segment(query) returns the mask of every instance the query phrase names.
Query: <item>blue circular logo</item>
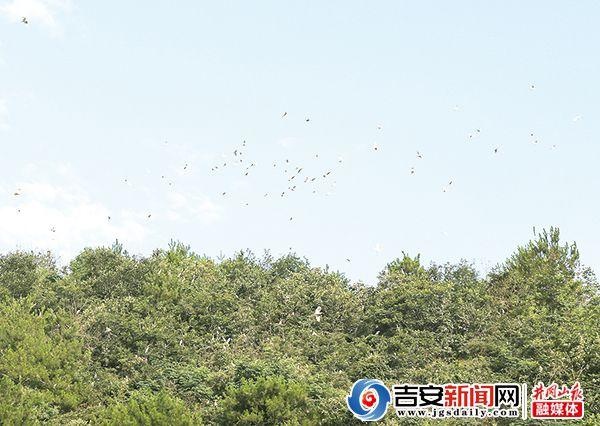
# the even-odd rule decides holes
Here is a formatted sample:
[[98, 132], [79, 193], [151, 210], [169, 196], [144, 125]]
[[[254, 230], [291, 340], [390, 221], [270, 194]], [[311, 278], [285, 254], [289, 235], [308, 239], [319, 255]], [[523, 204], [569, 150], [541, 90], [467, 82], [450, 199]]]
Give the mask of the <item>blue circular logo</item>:
[[350, 393], [347, 397], [347, 405], [349, 409], [354, 415], [358, 419], [362, 421], [376, 421], [381, 419], [386, 413], [388, 405], [391, 400], [391, 393], [381, 380], [371, 379], [361, 379], [354, 383]]

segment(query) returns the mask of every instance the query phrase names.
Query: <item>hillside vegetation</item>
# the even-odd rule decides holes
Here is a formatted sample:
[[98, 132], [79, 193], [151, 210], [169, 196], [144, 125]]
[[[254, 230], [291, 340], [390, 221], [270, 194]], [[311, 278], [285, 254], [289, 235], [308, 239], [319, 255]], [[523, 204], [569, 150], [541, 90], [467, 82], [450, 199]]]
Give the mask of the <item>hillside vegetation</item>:
[[[560, 242], [558, 230], [551, 229], [515, 251], [504, 263], [482, 278], [470, 264], [423, 265], [417, 257], [406, 255], [390, 262], [373, 285], [353, 284], [340, 273], [313, 266], [292, 254], [278, 259], [242, 252], [230, 259], [218, 261], [198, 255], [179, 243], [145, 258], [131, 256], [121, 247], [86, 249], [65, 268], [57, 268], [51, 255], [17, 252], [0, 256], [0, 424], [205, 424], [248, 425], [311, 424], [346, 425], [354, 422], [345, 405], [345, 397], [356, 378], [380, 378], [388, 383], [505, 382], [581, 382], [586, 398], [586, 420], [592, 425], [600, 408], [600, 299], [596, 277], [580, 264], [577, 246]], [[398, 422], [390, 412], [387, 423]], [[321, 317], [313, 314], [320, 305]]]

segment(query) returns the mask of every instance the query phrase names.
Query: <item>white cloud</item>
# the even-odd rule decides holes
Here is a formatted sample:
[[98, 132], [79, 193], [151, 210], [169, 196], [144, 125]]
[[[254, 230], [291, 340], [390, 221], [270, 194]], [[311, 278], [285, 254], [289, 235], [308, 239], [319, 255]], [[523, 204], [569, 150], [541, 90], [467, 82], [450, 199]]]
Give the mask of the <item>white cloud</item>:
[[0, 5], [0, 13], [13, 22], [21, 22], [23, 17], [27, 18], [29, 25], [34, 26], [38, 25], [43, 27], [54, 35], [61, 35], [62, 29], [56, 17], [61, 13], [69, 10], [71, 5], [71, 0], [11, 0]]
[[[112, 216], [110, 222], [107, 217], [111, 214], [108, 208], [101, 203], [91, 200], [81, 188], [60, 186], [44, 182], [26, 182], [17, 184], [12, 188], [3, 187], [3, 194], [10, 193], [11, 203], [0, 207], [0, 246], [6, 250], [21, 249], [50, 250], [65, 260], [69, 260], [84, 247], [110, 244], [118, 239], [126, 244], [140, 241], [149, 233], [141, 220], [125, 212]], [[15, 191], [19, 192], [19, 196], [12, 195]]]

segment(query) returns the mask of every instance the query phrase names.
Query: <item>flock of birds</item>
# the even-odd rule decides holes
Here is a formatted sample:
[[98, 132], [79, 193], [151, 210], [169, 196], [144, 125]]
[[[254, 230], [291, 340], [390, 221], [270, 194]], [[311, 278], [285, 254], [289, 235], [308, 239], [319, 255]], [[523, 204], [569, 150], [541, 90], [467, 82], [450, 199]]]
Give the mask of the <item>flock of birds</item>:
[[[275, 193], [269, 192], [265, 192], [263, 196], [265, 198], [276, 196], [282, 198], [290, 195], [298, 190], [300, 185], [312, 185], [311, 191], [315, 195], [318, 191], [316, 184], [328, 180], [334, 171], [333, 167], [327, 168], [318, 173], [308, 174], [304, 166], [298, 165], [294, 165], [288, 157], [280, 162], [274, 161], [270, 162], [273, 169], [281, 169], [287, 182], [285, 187]], [[242, 176], [247, 177], [257, 165], [254, 161], [246, 160], [245, 156], [247, 145], [245, 139], [241, 144], [232, 151], [233, 157], [230, 161], [226, 159], [210, 168], [212, 173], [217, 173], [227, 167], [238, 166], [242, 166]], [[340, 156], [337, 161], [339, 165], [344, 161]], [[223, 191], [220, 196], [227, 196], [229, 192]], [[288, 113], [284, 112], [281, 118], [287, 117]], [[306, 123], [310, 122], [310, 118], [304, 118]], [[315, 154], [314, 158], [319, 160], [319, 154]], [[293, 216], [289, 216], [289, 221], [293, 221]], [[248, 207], [248, 201], [243, 204]], [[324, 195], [329, 195], [332, 193], [328, 192]], [[186, 163], [184, 170], [188, 167]], [[336, 184], [335, 179], [332, 184]]]
[[[327, 167], [318, 172], [309, 172], [308, 167], [290, 162], [289, 157], [281, 161], [271, 161], [270, 167], [281, 170], [286, 181], [285, 186], [274, 192], [265, 192], [263, 198], [278, 197], [282, 198], [290, 196], [301, 189], [307, 188], [315, 195], [320, 189], [319, 184], [331, 182], [332, 186], [335, 187], [335, 165]], [[231, 157], [223, 155], [221, 160], [210, 168], [210, 173], [217, 174], [228, 168], [241, 167], [241, 177], [248, 177], [257, 167], [257, 162], [247, 159], [247, 144], [245, 140], [230, 153]], [[481, 129], [477, 128], [467, 135], [467, 141], [475, 140], [481, 133]], [[317, 306], [313, 314], [315, 321], [320, 322], [323, 314], [321, 306]], [[449, 179], [446, 185], [442, 187], [442, 192], [448, 192], [453, 186], [453, 179]], [[540, 140], [532, 131], [529, 135], [532, 144], [539, 144]], [[23, 189], [19, 188], [13, 193], [13, 197], [22, 197]], [[423, 160], [424, 156], [420, 151], [416, 151], [415, 161]], [[411, 166], [408, 173], [412, 176], [416, 174], [417, 170], [416, 166]], [[375, 252], [379, 253], [383, 250], [381, 244], [377, 243], [374, 248]], [[290, 119], [287, 110], [279, 117], [283, 120]], [[375, 142], [372, 146], [372, 151], [377, 153], [380, 147]], [[23, 15], [21, 22], [25, 25], [29, 25], [29, 19]], [[498, 154], [501, 146], [494, 146], [492, 154]], [[573, 118], [574, 122], [580, 121], [583, 116], [577, 115]], [[57, 232], [56, 226], [50, 226], [49, 231], [53, 233]], [[338, 157], [336, 166], [343, 163], [343, 157]], [[183, 166], [183, 171], [187, 171], [190, 165], [186, 162]], [[228, 191], [223, 191], [219, 194], [223, 197], [228, 197]], [[377, 124], [376, 129], [381, 132], [383, 125]], [[146, 218], [151, 219], [153, 214], [147, 211]], [[536, 86], [530, 83], [529, 90], [535, 90]], [[311, 119], [305, 116], [304, 121], [307, 125]], [[129, 179], [125, 178], [123, 183], [130, 185]], [[453, 111], [459, 111], [459, 106], [455, 105]], [[314, 154], [314, 159], [319, 159], [319, 154]], [[166, 180], [166, 176], [162, 174], [161, 179]], [[293, 221], [294, 217], [290, 216], [288, 221]], [[21, 208], [17, 208], [17, 213], [21, 213]], [[351, 258], [345, 258], [346, 262], [350, 262]], [[107, 328], [105, 332], [110, 333], [111, 329]], [[168, 181], [168, 185], [172, 186], [173, 182]], [[244, 203], [245, 207], [249, 205], [248, 201]], [[111, 221], [110, 214], [106, 220]], [[331, 195], [331, 191], [324, 194]], [[553, 150], [557, 145], [552, 145]]]
[[[321, 182], [331, 180], [331, 176], [334, 171], [332, 166], [319, 173], [308, 174], [305, 168], [301, 165], [293, 165], [287, 157], [280, 165], [274, 160], [272, 167], [282, 169], [287, 182], [286, 187], [276, 194], [265, 192], [264, 197], [278, 196], [283, 198], [297, 191], [301, 185], [310, 186], [313, 194], [317, 193], [316, 185]], [[232, 152], [233, 156], [230, 160], [226, 159], [210, 168], [212, 173], [218, 173], [224, 169], [233, 165], [243, 167], [242, 174], [245, 178], [258, 166], [255, 162], [246, 160], [247, 141], [243, 141], [240, 146], [235, 148]], [[472, 140], [481, 134], [481, 129], [478, 128], [468, 134], [468, 140]], [[449, 179], [446, 185], [442, 186], [442, 192], [448, 192], [453, 186], [453, 180]], [[532, 131], [530, 135], [532, 144], [538, 144], [539, 140]], [[425, 157], [420, 151], [416, 151], [416, 161], [421, 160]], [[29, 19], [23, 15], [21, 21], [24, 25], [29, 25]], [[417, 171], [416, 167], [412, 166], [409, 171], [409, 175], [415, 175]], [[374, 143], [371, 149], [375, 152], [379, 151], [378, 143]], [[494, 155], [499, 153], [501, 147], [497, 146], [493, 148]], [[14, 192], [14, 196], [20, 196], [23, 190], [19, 189]], [[281, 115], [281, 119], [287, 119], [289, 116], [287, 111]], [[581, 121], [581, 116], [577, 115], [572, 121]], [[220, 196], [224, 197], [228, 195], [228, 191], [222, 191]], [[152, 213], [147, 212], [146, 219], [152, 219]], [[536, 86], [530, 83], [529, 90], [535, 90]], [[303, 121], [308, 124], [311, 119], [306, 116]], [[343, 157], [338, 157], [338, 164], [343, 163]], [[383, 126], [379, 123], [376, 130], [382, 130]], [[129, 182], [126, 177], [123, 182], [129, 186]], [[49, 231], [56, 232], [56, 228], [52, 226]], [[453, 110], [458, 111], [460, 106], [456, 105]], [[184, 172], [188, 167], [187, 162], [183, 167]], [[290, 216], [288, 221], [293, 221], [294, 217]], [[381, 247], [377, 246], [376, 251], [381, 251]], [[166, 175], [162, 175], [160, 179], [166, 179]], [[314, 158], [318, 159], [320, 155], [316, 154]], [[172, 186], [173, 182], [168, 182], [168, 186]], [[248, 206], [249, 202], [244, 202], [244, 206]], [[111, 221], [111, 216], [107, 216], [107, 220]], [[337, 183], [332, 180], [332, 187]], [[21, 209], [17, 209], [17, 213], [21, 213]], [[331, 191], [324, 194], [331, 195]], [[556, 144], [551, 147], [556, 149]]]
[[[335, 171], [335, 166], [330, 166], [318, 172], [309, 173], [306, 167], [291, 162], [289, 158], [279, 161], [271, 161], [273, 169], [281, 169], [286, 180], [286, 186], [275, 192], [265, 192], [263, 197], [278, 197], [282, 198], [290, 196], [301, 188], [309, 187], [313, 194], [317, 194], [320, 183], [329, 181], [332, 188], [336, 186], [336, 180], [332, 179]], [[210, 173], [217, 174], [228, 168], [241, 167], [241, 177], [247, 177], [257, 168], [257, 162], [247, 159], [247, 144], [245, 140], [239, 145], [235, 147], [231, 153], [231, 157], [223, 154], [220, 161], [212, 165]], [[467, 141], [471, 141], [481, 134], [481, 129], [478, 128], [468, 134]], [[442, 192], [448, 192], [453, 186], [453, 179], [449, 179], [447, 183], [441, 188]], [[538, 145], [539, 141], [534, 132], [530, 133], [531, 143]], [[419, 161], [425, 159], [421, 151], [416, 151], [415, 161]], [[20, 187], [14, 193], [14, 197], [19, 197], [24, 193]], [[372, 151], [376, 153], [379, 151], [379, 145], [375, 142], [372, 146]], [[415, 175], [417, 170], [415, 166], [409, 168], [409, 175]], [[344, 159], [340, 156], [337, 160], [336, 166], [342, 165]], [[501, 147], [497, 146], [493, 148], [493, 154], [498, 154]], [[382, 251], [381, 245], [377, 244], [374, 249], [378, 253]], [[287, 111], [281, 115], [281, 119], [288, 119], [289, 115]], [[185, 163], [182, 168], [185, 173], [189, 168], [189, 163]], [[52, 225], [49, 229], [51, 233], [56, 233], [56, 227]], [[228, 191], [223, 191], [219, 194], [223, 197], [228, 196]], [[29, 24], [28, 18], [22, 17], [22, 23]], [[375, 127], [379, 131], [383, 130], [383, 125], [379, 124]], [[573, 121], [579, 121], [582, 117], [578, 115], [573, 118]], [[151, 219], [153, 214], [147, 211], [146, 218]], [[311, 121], [307, 116], [303, 121], [307, 124]], [[129, 179], [125, 178], [123, 183], [130, 185]], [[530, 90], [534, 90], [536, 85], [530, 84]], [[319, 159], [319, 154], [314, 154], [314, 159]], [[167, 180], [166, 175], [162, 175], [160, 179]], [[325, 196], [331, 195], [331, 191], [326, 191]], [[293, 221], [294, 217], [290, 216], [288, 221]], [[173, 185], [173, 181], [168, 181], [169, 186]], [[460, 108], [456, 106], [452, 109], [456, 111]], [[249, 202], [243, 202], [244, 206], [248, 206]], [[21, 213], [21, 208], [17, 208], [17, 213]], [[110, 214], [106, 219], [111, 222]], [[168, 145], [168, 140], [163, 143]], [[553, 150], [557, 145], [552, 145]], [[345, 261], [350, 262], [349, 257]]]

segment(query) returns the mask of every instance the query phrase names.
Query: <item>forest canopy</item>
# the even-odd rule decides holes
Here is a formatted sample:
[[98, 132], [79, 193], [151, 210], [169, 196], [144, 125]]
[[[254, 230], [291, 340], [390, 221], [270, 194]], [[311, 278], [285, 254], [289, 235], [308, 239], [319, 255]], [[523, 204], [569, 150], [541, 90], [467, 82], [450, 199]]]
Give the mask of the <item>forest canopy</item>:
[[252, 425], [307, 424], [346, 425], [355, 422], [345, 406], [345, 397], [354, 381], [364, 377], [380, 379], [388, 383], [507, 382], [581, 383], [586, 399], [586, 422], [593, 424], [600, 409], [600, 300], [598, 283], [592, 271], [581, 265], [577, 245], [561, 242], [557, 228], [542, 232], [484, 277], [469, 263], [424, 265], [418, 256], [404, 254], [387, 265], [374, 284], [351, 283], [342, 273], [310, 265], [309, 261], [291, 254], [280, 258], [243, 251], [233, 257], [218, 261], [198, 254], [178, 242], [145, 258], [131, 255], [120, 245], [85, 249], [66, 267], [58, 267], [52, 255], [17, 251], [0, 257], [0, 424], [203, 424]]

